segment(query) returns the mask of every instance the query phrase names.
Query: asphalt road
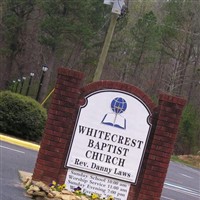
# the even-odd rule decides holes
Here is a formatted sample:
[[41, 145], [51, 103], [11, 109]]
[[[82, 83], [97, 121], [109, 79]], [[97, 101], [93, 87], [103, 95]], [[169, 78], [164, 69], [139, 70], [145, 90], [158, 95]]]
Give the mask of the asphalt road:
[[200, 200], [200, 170], [188, 167], [182, 164], [171, 162], [170, 163], [167, 175], [165, 182], [164, 188], [162, 194], [162, 200]]
[[21, 183], [19, 177], [18, 170], [26, 171], [29, 172], [33, 172], [34, 167], [38, 152], [36, 151], [25, 149], [21, 147], [13, 145], [0, 141], [0, 200], [30, 200], [30, 198], [26, 197], [25, 196], [25, 190], [22, 188]]
[[[37, 156], [37, 151], [30, 150], [14, 145], [1, 141], [0, 142], [0, 200], [29, 200], [31, 199], [25, 196], [25, 190], [22, 188], [18, 173], [18, 170], [30, 172], [33, 172], [34, 167]], [[200, 170], [194, 169], [178, 163], [171, 162], [169, 167], [168, 172], [162, 194], [161, 200], [200, 200]]]

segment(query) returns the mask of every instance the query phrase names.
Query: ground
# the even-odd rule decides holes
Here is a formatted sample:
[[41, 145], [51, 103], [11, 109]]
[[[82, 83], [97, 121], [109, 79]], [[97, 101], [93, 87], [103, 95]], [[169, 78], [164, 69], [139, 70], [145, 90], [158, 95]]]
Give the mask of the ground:
[[172, 160], [177, 162], [181, 162], [192, 167], [199, 168], [200, 170], [200, 155], [178, 155], [174, 156], [173, 154], [172, 159]]

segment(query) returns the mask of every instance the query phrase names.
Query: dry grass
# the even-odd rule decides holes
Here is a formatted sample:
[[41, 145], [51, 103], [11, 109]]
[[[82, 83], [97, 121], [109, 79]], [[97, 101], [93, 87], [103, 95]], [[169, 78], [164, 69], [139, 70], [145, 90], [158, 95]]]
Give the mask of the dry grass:
[[177, 161], [193, 167], [198, 168], [200, 169], [200, 155], [182, 155], [174, 156], [173, 154], [172, 159], [173, 161]]

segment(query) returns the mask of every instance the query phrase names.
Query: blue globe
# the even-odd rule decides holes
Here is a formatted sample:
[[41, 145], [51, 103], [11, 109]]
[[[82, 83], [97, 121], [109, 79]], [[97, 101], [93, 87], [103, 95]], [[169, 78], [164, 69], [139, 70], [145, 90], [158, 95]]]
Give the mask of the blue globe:
[[111, 107], [114, 113], [115, 112], [117, 114], [123, 113], [126, 109], [127, 108], [127, 104], [125, 100], [123, 98], [119, 97], [118, 97], [114, 99], [113, 99], [111, 103]]

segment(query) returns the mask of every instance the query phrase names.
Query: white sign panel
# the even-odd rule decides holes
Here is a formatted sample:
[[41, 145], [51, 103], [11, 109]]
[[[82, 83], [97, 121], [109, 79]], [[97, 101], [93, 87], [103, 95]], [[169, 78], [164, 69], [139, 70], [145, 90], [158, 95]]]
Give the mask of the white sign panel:
[[136, 184], [137, 179], [148, 138], [151, 126], [148, 120], [149, 120], [150, 112], [147, 106], [142, 101], [132, 94], [117, 90], [101, 90], [87, 96], [85, 105], [80, 108], [71, 145], [71, 149], [67, 161], [67, 167], [78, 169], [126, 181], [131, 182]]
[[115, 200], [126, 200], [127, 198], [130, 187], [130, 183], [108, 178], [102, 176], [84, 172], [82, 171], [72, 169], [68, 169], [66, 180], [65, 184], [66, 184], [67, 189], [70, 191], [74, 191], [75, 188], [79, 187], [81, 188], [81, 192], [90, 195], [93, 193], [100, 195], [101, 199], [106, 198], [106, 200], [108, 196], [113, 196]]

